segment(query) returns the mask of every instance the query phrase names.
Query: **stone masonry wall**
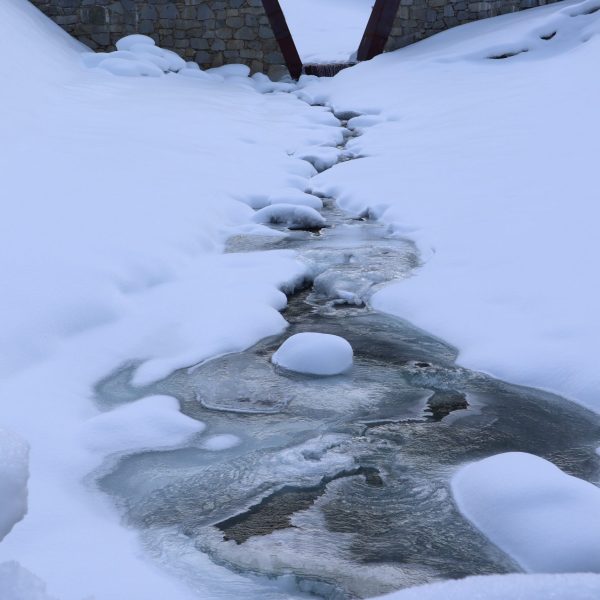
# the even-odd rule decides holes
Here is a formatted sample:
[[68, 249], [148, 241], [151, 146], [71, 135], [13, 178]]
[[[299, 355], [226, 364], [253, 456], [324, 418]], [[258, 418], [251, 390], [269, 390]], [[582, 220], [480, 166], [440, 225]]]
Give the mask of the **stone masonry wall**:
[[261, 0], [30, 0], [41, 10], [69, 33], [94, 50], [101, 51], [113, 50], [115, 42], [123, 36], [134, 33], [144, 34], [153, 38], [160, 46], [174, 51], [187, 60], [194, 60], [204, 68], [214, 67], [233, 62], [246, 64], [255, 72], [264, 72], [276, 78], [287, 72], [285, 62], [265, 11]]
[[403, 47], [455, 26], [482, 19], [551, 3], [558, 0], [490, 0], [483, 1], [461, 0], [401, 0], [397, 15], [390, 35], [385, 50], [390, 51]]

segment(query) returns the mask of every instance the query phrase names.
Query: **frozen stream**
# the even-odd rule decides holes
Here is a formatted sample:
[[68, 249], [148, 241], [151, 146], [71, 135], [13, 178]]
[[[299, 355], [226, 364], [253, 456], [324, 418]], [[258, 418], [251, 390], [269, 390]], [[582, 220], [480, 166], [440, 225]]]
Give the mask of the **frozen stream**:
[[[266, 576], [262, 598], [286, 597], [285, 586], [294, 594], [311, 593], [330, 599], [364, 597], [440, 578], [517, 571], [517, 566], [476, 531], [456, 511], [448, 487], [449, 478], [460, 463], [515, 449], [547, 458], [570, 474], [597, 482], [599, 458], [594, 451], [600, 437], [598, 416], [561, 398], [540, 391], [514, 386], [456, 366], [454, 348], [405, 322], [370, 310], [369, 298], [373, 291], [390, 280], [409, 276], [419, 261], [412, 243], [389, 235], [383, 224], [343, 214], [331, 199], [325, 199], [326, 228], [319, 231], [286, 231], [287, 237], [239, 236], [230, 241], [229, 252], [284, 248], [296, 249], [311, 275], [302, 287], [288, 290], [289, 303], [284, 315], [291, 327], [281, 336], [265, 339], [243, 353], [227, 355], [176, 373], [149, 388], [131, 387], [132, 364], [97, 385], [97, 402], [105, 409], [155, 393], [177, 396], [184, 413], [207, 424], [208, 434], [234, 434], [241, 443], [216, 453], [202, 447], [205, 434], [178, 450], [145, 452], [121, 458], [103, 472], [98, 484], [117, 501], [127, 523], [140, 529], [151, 554], [193, 582], [195, 566], [189, 552], [207, 556], [224, 571], [245, 575], [255, 582]], [[286, 372], [271, 365], [270, 356], [291, 334], [312, 330], [344, 336], [354, 347], [355, 363], [350, 373], [319, 379]], [[226, 597], [232, 590], [214, 581], [215, 597]]]

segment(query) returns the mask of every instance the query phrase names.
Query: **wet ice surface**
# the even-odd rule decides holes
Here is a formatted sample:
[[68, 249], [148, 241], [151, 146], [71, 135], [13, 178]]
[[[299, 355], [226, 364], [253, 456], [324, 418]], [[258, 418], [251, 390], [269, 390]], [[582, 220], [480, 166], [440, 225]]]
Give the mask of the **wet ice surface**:
[[[230, 241], [229, 252], [284, 248], [296, 249], [305, 263], [311, 280], [303, 290], [289, 290], [289, 305], [284, 314], [291, 327], [281, 336], [266, 339], [244, 352], [225, 356], [174, 374], [158, 384], [139, 389], [128, 384], [134, 367], [125, 368], [98, 384], [98, 404], [108, 408], [154, 393], [178, 397], [183, 413], [207, 424], [207, 431], [182, 449], [139, 453], [122, 458], [100, 481], [101, 487], [118, 501], [128, 523], [144, 531], [147, 543], [163, 561], [178, 562], [185, 544], [208, 555], [216, 564], [238, 573], [292, 578], [297, 589], [333, 599], [365, 597], [441, 578], [515, 571], [519, 568], [464, 520], [453, 505], [448, 481], [459, 464], [498, 453], [517, 450], [546, 457], [568, 473], [596, 482], [600, 457], [594, 451], [600, 437], [599, 417], [563, 399], [538, 391], [514, 386], [455, 366], [456, 351], [450, 346], [403, 321], [370, 310], [369, 295], [387, 281], [408, 276], [418, 263], [412, 243], [389, 236], [385, 226], [341, 213], [327, 198], [323, 213], [329, 227], [316, 232], [282, 230], [287, 237], [238, 236]], [[345, 337], [354, 348], [354, 366], [345, 374], [319, 379], [277, 368], [270, 357], [287, 337], [307, 330]], [[241, 442], [217, 452], [203, 448], [206, 435], [235, 435]]]

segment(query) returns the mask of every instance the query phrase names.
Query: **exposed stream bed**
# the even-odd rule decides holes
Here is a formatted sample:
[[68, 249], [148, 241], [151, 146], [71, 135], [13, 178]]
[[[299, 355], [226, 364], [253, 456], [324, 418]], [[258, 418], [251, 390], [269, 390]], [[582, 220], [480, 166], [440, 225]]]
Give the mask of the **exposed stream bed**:
[[[411, 241], [392, 236], [382, 223], [343, 213], [332, 199], [324, 199], [327, 227], [317, 231], [284, 231], [286, 236], [241, 236], [230, 239], [229, 253], [283, 248], [296, 250], [307, 266], [307, 281], [288, 290], [288, 307], [283, 313], [290, 326], [282, 335], [264, 339], [244, 352], [226, 355], [176, 373], [145, 389], [129, 384], [134, 366], [126, 366], [97, 385], [97, 403], [105, 409], [155, 393], [178, 397], [183, 413], [206, 423], [210, 434], [234, 434], [241, 443], [215, 453], [203, 447], [200, 440], [192, 440], [188, 447], [166, 451], [149, 451], [120, 458], [98, 483], [118, 503], [127, 523], [146, 532], [175, 532], [216, 563], [236, 572], [276, 578], [290, 575], [298, 590], [331, 599], [362, 598], [436, 579], [518, 571], [518, 566], [482, 536], [457, 512], [449, 488], [450, 475], [463, 463], [506, 451], [525, 451], [546, 458], [570, 474], [592, 481], [598, 481], [600, 421], [596, 415], [566, 400], [541, 391], [512, 385], [457, 366], [455, 348], [399, 319], [373, 311], [368, 304], [372, 293], [387, 282], [411, 276], [420, 259]], [[279, 369], [269, 361], [274, 351], [291, 335], [306, 331], [329, 333], [347, 338], [354, 350], [354, 367], [346, 374], [329, 377], [311, 377]]]

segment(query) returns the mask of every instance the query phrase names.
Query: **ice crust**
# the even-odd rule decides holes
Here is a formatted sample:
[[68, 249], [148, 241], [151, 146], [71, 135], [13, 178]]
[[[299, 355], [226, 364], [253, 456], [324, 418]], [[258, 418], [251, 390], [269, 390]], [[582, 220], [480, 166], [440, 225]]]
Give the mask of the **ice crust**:
[[273, 363], [286, 369], [307, 374], [327, 376], [340, 374], [351, 368], [353, 361], [353, 351], [351, 346], [344, 338], [333, 335], [314, 332], [307, 332], [297, 334], [287, 339], [274, 354], [272, 358]]
[[551, 573], [572, 572], [600, 572], [600, 489], [591, 483], [568, 475], [548, 461], [530, 454], [515, 452], [500, 454], [463, 467], [452, 479], [453, 495], [461, 512], [494, 543], [511, 556], [527, 571]]

